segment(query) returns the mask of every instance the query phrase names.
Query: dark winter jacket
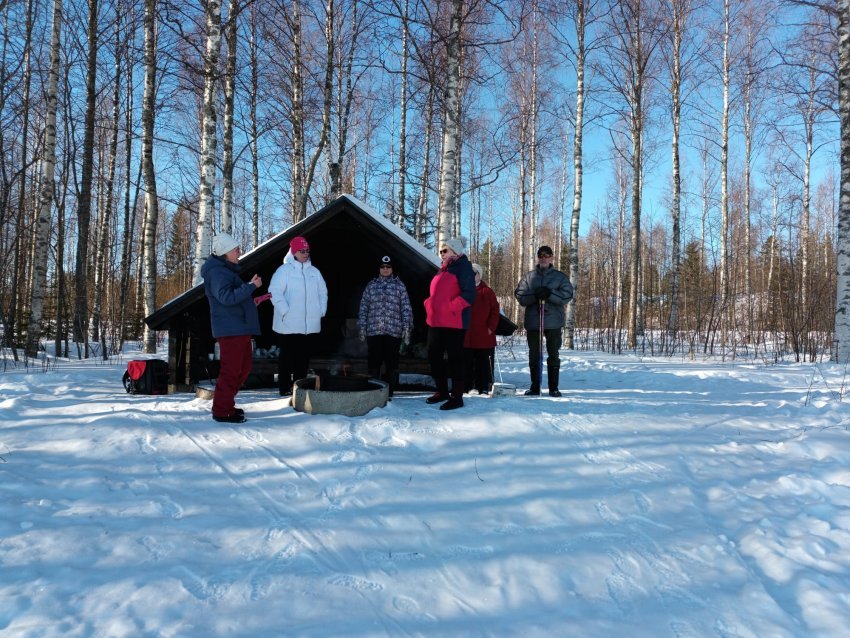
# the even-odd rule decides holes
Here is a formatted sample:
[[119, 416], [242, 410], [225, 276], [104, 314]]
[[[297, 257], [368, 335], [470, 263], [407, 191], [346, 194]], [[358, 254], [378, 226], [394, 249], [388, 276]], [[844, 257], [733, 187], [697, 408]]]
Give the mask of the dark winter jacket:
[[551, 294], [544, 304], [544, 329], [550, 329], [563, 328], [565, 324], [565, 306], [573, 297], [573, 288], [566, 274], [556, 269], [551, 265], [544, 269], [538, 265], [520, 280], [515, 291], [515, 296], [521, 306], [525, 307], [524, 325], [527, 330], [540, 330], [540, 305], [535, 293], [540, 287], [545, 287], [551, 290]]
[[476, 297], [471, 308], [471, 316], [469, 328], [465, 335], [464, 348], [487, 349], [496, 347], [496, 335], [495, 331], [500, 319], [499, 304], [494, 292], [483, 280], [476, 288]]
[[360, 331], [368, 336], [387, 335], [398, 338], [402, 338], [404, 332], [409, 332], [412, 328], [413, 322], [412, 311], [407, 290], [403, 282], [396, 275], [385, 277], [377, 277], [369, 282], [365, 289], [361, 299], [357, 324]]
[[426, 318], [427, 325], [434, 327], [465, 329], [469, 327], [471, 305], [475, 299], [476, 289], [472, 267], [466, 255], [451, 257], [443, 261], [438, 273], [432, 280], [430, 286], [430, 297], [425, 300]]
[[252, 283], [243, 281], [239, 274], [239, 265], [228, 262], [224, 257], [210, 255], [202, 266], [201, 273], [204, 280], [204, 289], [209, 301], [212, 333], [215, 338], [230, 336], [259, 335], [260, 331], [257, 309], [251, 297], [256, 288]]

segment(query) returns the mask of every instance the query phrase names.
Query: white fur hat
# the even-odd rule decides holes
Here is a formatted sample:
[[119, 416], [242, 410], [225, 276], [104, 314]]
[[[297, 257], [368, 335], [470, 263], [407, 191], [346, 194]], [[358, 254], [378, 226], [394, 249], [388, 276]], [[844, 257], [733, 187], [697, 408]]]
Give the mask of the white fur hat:
[[467, 238], [463, 236], [458, 236], [445, 241], [445, 245], [449, 247], [452, 251], [458, 255], [465, 254], [467, 243]]
[[216, 235], [213, 240], [212, 249], [213, 254], [219, 256], [223, 256], [240, 245], [229, 233], [221, 233]]

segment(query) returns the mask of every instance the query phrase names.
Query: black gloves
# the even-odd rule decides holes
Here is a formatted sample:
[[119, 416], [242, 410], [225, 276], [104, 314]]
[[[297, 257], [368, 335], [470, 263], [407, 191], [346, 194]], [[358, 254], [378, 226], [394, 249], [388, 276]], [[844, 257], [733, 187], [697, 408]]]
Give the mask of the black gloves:
[[552, 292], [550, 288], [543, 286], [534, 289], [534, 294], [537, 300], [544, 301], [548, 300]]

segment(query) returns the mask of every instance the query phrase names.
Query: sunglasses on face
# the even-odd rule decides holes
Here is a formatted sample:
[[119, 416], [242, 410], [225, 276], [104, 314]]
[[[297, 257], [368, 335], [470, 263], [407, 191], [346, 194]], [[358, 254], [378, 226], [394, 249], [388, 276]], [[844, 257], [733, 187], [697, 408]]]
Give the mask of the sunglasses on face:
[[440, 254], [444, 254], [448, 252], [448, 249], [446, 248], [442, 248], [444, 249], [440, 249], [439, 252]]
[[549, 254], [542, 254], [538, 256], [538, 258], [543, 259], [549, 259], [553, 257], [553, 255]]
[[302, 249], [297, 252], [305, 254], [310, 254], [310, 249]]

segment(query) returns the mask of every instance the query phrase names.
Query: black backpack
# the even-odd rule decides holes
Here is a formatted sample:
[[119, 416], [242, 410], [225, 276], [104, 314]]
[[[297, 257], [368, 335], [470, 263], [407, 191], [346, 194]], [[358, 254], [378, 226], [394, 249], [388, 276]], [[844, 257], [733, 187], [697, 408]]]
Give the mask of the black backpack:
[[122, 379], [126, 392], [132, 394], [159, 395], [168, 393], [168, 365], [165, 361], [158, 359], [136, 359], [128, 362], [127, 368]]

